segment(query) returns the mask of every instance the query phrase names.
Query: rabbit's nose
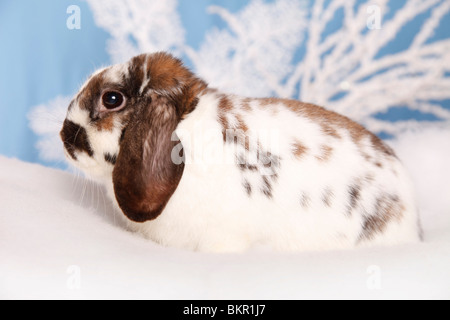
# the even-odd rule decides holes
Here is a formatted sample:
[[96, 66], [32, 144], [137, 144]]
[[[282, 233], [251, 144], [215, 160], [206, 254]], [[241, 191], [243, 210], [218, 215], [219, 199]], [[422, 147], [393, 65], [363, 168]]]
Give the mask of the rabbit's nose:
[[85, 129], [81, 126], [67, 119], [64, 122], [63, 127], [60, 133], [60, 136], [66, 150], [71, 157], [75, 160], [77, 160], [76, 153], [84, 152], [91, 157], [95, 154], [94, 153], [91, 147], [87, 133]]

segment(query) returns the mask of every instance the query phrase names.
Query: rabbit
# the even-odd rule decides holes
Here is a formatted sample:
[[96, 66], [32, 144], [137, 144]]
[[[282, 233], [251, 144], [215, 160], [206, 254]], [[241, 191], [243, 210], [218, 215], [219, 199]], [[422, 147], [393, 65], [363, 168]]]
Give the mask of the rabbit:
[[242, 252], [259, 247], [288, 252], [339, 250], [376, 246], [397, 245], [421, 241], [422, 233], [411, 179], [392, 149], [376, 136], [348, 118], [318, 106], [298, 101], [276, 98], [248, 98], [220, 92], [195, 75], [178, 59], [169, 53], [157, 52], [134, 57], [127, 62], [98, 70], [86, 82], [71, 102], [60, 134], [67, 159], [91, 178], [104, 185], [110, 198], [122, 212], [128, 228], [164, 246], [204, 252]]

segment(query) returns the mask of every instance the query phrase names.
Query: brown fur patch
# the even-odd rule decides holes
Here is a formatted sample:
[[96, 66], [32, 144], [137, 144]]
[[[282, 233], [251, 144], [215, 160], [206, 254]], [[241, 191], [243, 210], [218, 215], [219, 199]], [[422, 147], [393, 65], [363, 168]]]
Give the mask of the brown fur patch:
[[147, 85], [147, 89], [151, 89], [159, 95], [164, 96], [170, 100], [176, 108], [180, 119], [185, 118], [187, 114], [191, 113], [195, 108], [198, 103], [198, 97], [201, 92], [207, 89], [207, 84], [202, 80], [198, 78], [188, 69], [183, 65], [182, 61], [169, 54], [163, 52], [159, 52], [146, 56], [147, 72], [146, 78], [150, 80]]
[[261, 192], [266, 196], [269, 198], [271, 198], [273, 197], [272, 188], [273, 190], [272, 185], [268, 177], [266, 176], [264, 176], [262, 177], [263, 181], [263, 185], [261, 189]]
[[[218, 116], [222, 129], [222, 133], [224, 142], [231, 143], [236, 143], [242, 145], [248, 151], [250, 147], [250, 143], [249, 138], [246, 133], [249, 129], [241, 114], [232, 114], [235, 107], [229, 97], [221, 94], [218, 107]], [[228, 119], [228, 116], [233, 117], [235, 122], [232, 126]]]
[[352, 210], [356, 208], [360, 199], [361, 195], [361, 187], [359, 184], [355, 184], [355, 185], [350, 186], [348, 192], [350, 196], [350, 210]]
[[250, 184], [246, 179], [243, 183], [243, 186], [246, 191], [247, 195], [250, 197], [252, 194], [252, 188]]
[[376, 206], [374, 214], [365, 218], [363, 222], [363, 230], [359, 238], [358, 242], [367, 240], [371, 240], [378, 234], [382, 233], [386, 230], [389, 223], [394, 220], [399, 222], [403, 218], [405, 207], [400, 201], [399, 197], [395, 195], [384, 194], [384, 195], [378, 198], [376, 202]]
[[98, 131], [112, 131], [114, 128], [114, 117], [111, 115], [109, 115], [109, 116], [103, 119], [101, 119], [95, 122], [94, 124]]
[[244, 133], [248, 131], [249, 129], [247, 125], [243, 119], [244, 118], [240, 115], [238, 114], [234, 117], [236, 117], [237, 125], [237, 129], [243, 131]]
[[188, 69], [184, 67], [181, 61], [168, 54], [163, 52], [152, 54], [147, 57], [147, 74], [149, 78], [149, 87], [156, 91], [163, 90], [172, 90], [176, 88], [180, 88], [190, 81], [193, 75]]
[[[364, 151], [360, 151], [361, 156], [368, 162], [375, 166], [379, 168], [383, 168], [383, 163], [380, 161], [376, 159], [375, 159], [371, 156], [365, 152]], [[393, 153], [391, 154], [394, 156], [396, 156]]]
[[305, 145], [300, 142], [300, 141], [297, 140], [292, 144], [293, 154], [297, 159], [300, 159], [307, 153], [308, 149]]
[[[245, 155], [241, 154], [236, 156], [236, 161], [239, 168], [242, 171], [260, 172], [264, 174], [264, 176], [269, 176], [274, 181], [278, 180], [278, 175], [277, 170], [281, 165], [281, 158], [269, 152], [266, 152], [258, 148], [257, 155], [257, 163], [249, 163], [245, 157]], [[270, 169], [272, 171], [267, 171]]]
[[231, 129], [229, 123], [227, 116], [232, 109], [233, 109], [233, 105], [230, 99], [225, 95], [221, 95], [218, 106], [218, 113], [219, 121], [222, 127], [222, 131], [224, 140], [225, 142], [227, 138], [226, 130]]
[[377, 136], [372, 134], [371, 137], [371, 142], [375, 149], [386, 155], [390, 157], [396, 157], [395, 152]]
[[359, 142], [362, 138], [370, 133], [362, 126], [346, 117], [321, 107], [292, 100], [284, 100], [284, 105], [293, 112], [309, 118], [314, 121], [319, 123], [322, 127], [323, 132], [333, 137], [340, 137], [337, 132], [336, 128], [337, 128], [349, 131], [354, 141]]
[[252, 111], [252, 107], [250, 105], [251, 99], [249, 98], [244, 98], [241, 103], [241, 109], [245, 111], [250, 112]]
[[128, 80], [127, 87], [131, 87], [135, 88], [135, 92], [133, 92], [137, 95], [139, 91], [144, 80], [145, 74], [144, 66], [148, 56], [147, 54], [143, 54], [132, 58], [131, 61], [128, 72], [133, 76], [126, 80]]
[[137, 222], [143, 222], [155, 219], [161, 214], [178, 185], [184, 170], [184, 162], [178, 165], [174, 164], [171, 157], [172, 151], [178, 141], [172, 141], [172, 135], [179, 122], [175, 106], [166, 98], [160, 97], [152, 100], [151, 105], [138, 108], [125, 132], [113, 173], [113, 181], [116, 198], [121, 209], [130, 220]]
[[317, 159], [322, 162], [326, 162], [326, 161], [330, 160], [331, 157], [333, 152], [333, 148], [329, 146], [325, 145], [322, 145], [320, 149], [320, 154], [316, 156]]
[[308, 209], [311, 204], [311, 199], [308, 194], [304, 192], [301, 196], [300, 199], [300, 205], [301, 205], [303, 209]]
[[330, 188], [326, 188], [322, 195], [322, 201], [326, 207], [331, 207], [332, 203], [332, 199], [334, 198], [334, 194], [332, 190]]
[[117, 155], [112, 155], [108, 153], [104, 154], [104, 160], [109, 163], [113, 165], [115, 165], [117, 160]]
[[105, 83], [104, 75], [108, 69], [101, 72], [90, 79], [88, 85], [81, 91], [77, 97], [79, 104], [80, 109], [89, 111], [92, 119], [95, 111], [93, 108], [97, 105], [99, 97], [101, 93], [104, 88], [104, 81]]
[[258, 167], [256, 165], [252, 165], [247, 163], [239, 163], [238, 165], [241, 170], [244, 171], [249, 171], [256, 172], [258, 171]]
[[301, 116], [306, 117], [317, 123], [321, 126], [322, 132], [328, 136], [338, 139], [342, 138], [337, 129], [348, 131], [354, 143], [359, 145], [361, 140], [365, 137], [369, 137], [375, 149], [389, 156], [395, 157], [395, 154], [392, 149], [385, 144], [382, 140], [359, 124], [344, 116], [319, 106], [294, 100], [271, 98], [265, 99], [257, 99], [262, 107], [274, 107], [277, 105], [283, 105], [288, 109]]
[[335, 128], [334, 128], [330, 125], [323, 123], [321, 124], [322, 132], [326, 135], [332, 137], [336, 139], [342, 139], [342, 137]]

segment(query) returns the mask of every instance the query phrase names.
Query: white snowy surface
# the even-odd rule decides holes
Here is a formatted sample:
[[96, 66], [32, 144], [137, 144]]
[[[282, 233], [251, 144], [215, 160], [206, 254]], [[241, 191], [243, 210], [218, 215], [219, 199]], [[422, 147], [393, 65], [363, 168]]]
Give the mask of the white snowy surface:
[[430, 129], [423, 132], [403, 134], [392, 144], [411, 172], [416, 183], [425, 233], [425, 243], [397, 247], [368, 249], [351, 251], [286, 254], [270, 252], [251, 252], [239, 255], [200, 254], [161, 247], [125, 230], [119, 221], [118, 212], [114, 212], [100, 189], [83, 178], [68, 173], [0, 156], [0, 299], [7, 299], [254, 299], [450, 299], [450, 293], [450, 143], [450, 130]]

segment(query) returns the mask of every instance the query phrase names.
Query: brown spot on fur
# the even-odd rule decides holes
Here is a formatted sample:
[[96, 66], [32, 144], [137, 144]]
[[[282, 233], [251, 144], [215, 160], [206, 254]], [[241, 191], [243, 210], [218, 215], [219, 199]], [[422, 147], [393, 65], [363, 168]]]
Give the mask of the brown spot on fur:
[[250, 105], [251, 99], [249, 98], [244, 98], [241, 103], [241, 109], [245, 111], [250, 112], [252, 111], [252, 107]]
[[278, 174], [275, 170], [280, 167], [281, 163], [281, 158], [268, 152], [264, 152], [258, 149], [257, 159], [257, 163], [249, 163], [246, 158], [244, 154], [240, 154], [236, 156], [237, 165], [240, 170], [244, 172], [248, 171], [253, 172], [259, 172], [263, 175], [264, 179], [262, 180], [269, 182], [269, 176], [273, 183], [278, 180]]
[[332, 203], [332, 199], [334, 198], [334, 194], [332, 190], [329, 188], [328, 188], [323, 192], [322, 199], [322, 200], [325, 206], [327, 207], [331, 207]]
[[108, 153], [104, 154], [104, 157], [105, 161], [113, 165], [115, 165], [117, 160], [117, 155], [112, 155]]
[[252, 193], [252, 188], [250, 184], [246, 179], [243, 183], [244, 188], [246, 191], [248, 196], [250, 197]]
[[330, 159], [333, 152], [333, 148], [329, 146], [325, 145], [322, 145], [320, 151], [322, 152], [317, 156], [316, 157], [319, 161], [324, 162], [328, 161]]
[[364, 151], [360, 151], [361, 156], [368, 162], [375, 166], [379, 168], [383, 168], [383, 166], [382, 162], [375, 159], [371, 156], [365, 152]]
[[338, 139], [342, 138], [337, 129], [345, 130], [349, 132], [355, 144], [359, 145], [361, 140], [365, 137], [369, 137], [370, 138], [375, 149], [389, 156], [395, 156], [395, 153], [380, 139], [361, 125], [344, 116], [316, 105], [305, 103], [294, 100], [271, 98], [266, 99], [257, 99], [262, 107], [269, 107], [277, 105], [283, 105], [294, 113], [312, 120], [320, 125], [322, 130], [326, 135]]
[[370, 134], [364, 127], [346, 117], [321, 107], [292, 100], [283, 100], [286, 107], [295, 113], [309, 118], [320, 124], [324, 133], [336, 138], [340, 138], [340, 136], [337, 132], [336, 128], [338, 128], [349, 131], [356, 144], [366, 135]]
[[241, 163], [240, 162], [239, 167], [242, 171], [246, 171], [246, 170], [254, 172], [258, 171], [258, 167], [256, 165], [252, 165], [247, 163]]
[[360, 153], [363, 158], [368, 162], [372, 162], [372, 157], [370, 155], [365, 152], [361, 150], [360, 149]]
[[358, 183], [358, 185], [354, 185], [350, 186], [349, 191], [348, 190], [350, 197], [350, 210], [351, 210], [355, 209], [361, 196], [361, 187]]
[[[141, 55], [137, 56], [136, 56], [131, 59], [131, 62], [129, 66], [129, 68], [128, 73], [133, 76], [127, 78], [126, 80], [127, 84], [126, 87], [130, 88], [134, 88], [134, 95], [138, 95], [142, 85], [144, 81], [145, 73], [144, 67], [146, 59], [147, 59], [148, 55], [144, 54]], [[147, 92], [144, 89], [143, 93]]]
[[254, 99], [257, 100], [259, 102], [260, 106], [265, 107], [272, 107], [276, 104], [278, 103], [282, 103], [283, 100], [282, 99], [274, 98], [258, 98]]
[[299, 141], [297, 140], [292, 144], [293, 152], [294, 156], [298, 159], [300, 159], [305, 155], [308, 150], [308, 148]]
[[328, 125], [324, 123], [322, 123], [321, 126], [321, 128], [324, 134], [328, 136], [332, 137], [336, 139], [342, 139], [342, 137], [337, 131], [337, 130], [330, 125]]
[[95, 122], [95, 125], [98, 131], [112, 131], [114, 128], [114, 117], [111, 115], [103, 119], [101, 119]]
[[373, 134], [371, 134], [371, 142], [375, 149], [381, 152], [390, 157], [396, 157], [395, 152], [377, 136]]
[[[251, 149], [250, 148], [250, 138], [245, 134], [249, 129], [241, 114], [233, 114], [232, 111], [235, 107], [230, 99], [225, 95], [221, 95], [219, 102], [218, 109], [218, 113], [219, 121], [222, 127], [222, 131], [224, 142], [229, 143], [235, 143], [239, 144], [247, 150]], [[234, 116], [233, 126], [230, 124], [228, 116]]]
[[308, 209], [311, 203], [311, 199], [310, 198], [306, 193], [302, 193], [300, 200], [300, 203], [303, 209]]
[[399, 197], [395, 195], [384, 194], [384, 195], [378, 198], [376, 202], [376, 205], [374, 214], [365, 218], [363, 222], [363, 230], [357, 242], [359, 242], [367, 240], [371, 240], [378, 234], [382, 233], [386, 230], [389, 223], [394, 220], [395, 221], [400, 222], [403, 217], [405, 208], [403, 204], [400, 201]]
[[224, 137], [224, 143], [227, 139], [227, 136], [226, 131], [230, 129], [229, 120], [228, 122], [227, 116], [232, 109], [233, 109], [233, 105], [230, 99], [225, 95], [221, 95], [218, 106], [218, 113], [219, 121], [222, 127], [223, 139]]
[[227, 113], [233, 110], [234, 108], [234, 106], [232, 102], [228, 96], [224, 94], [221, 94], [220, 97], [218, 108], [219, 108], [219, 112], [226, 113]]
[[241, 171], [250, 171], [254, 172], [258, 171], [258, 167], [256, 165], [248, 163], [248, 162], [245, 157], [246, 156], [242, 154], [237, 156], [236, 157], [237, 165]]
[[273, 197], [272, 190], [272, 185], [270, 182], [268, 177], [267, 176], [263, 176], [263, 185], [261, 189], [261, 192], [266, 196], [269, 198], [271, 198]]
[[236, 117], [237, 125], [237, 129], [243, 131], [244, 133], [248, 131], [249, 129], [247, 125], [243, 119], [241, 115], [237, 114]]
[[236, 155], [236, 163], [241, 170], [245, 170], [245, 165], [247, 162], [245, 158], [245, 155], [243, 154], [238, 154], [240, 155]]
[[375, 181], [375, 178], [373, 173], [369, 173], [365, 176], [364, 180], [370, 184]]

